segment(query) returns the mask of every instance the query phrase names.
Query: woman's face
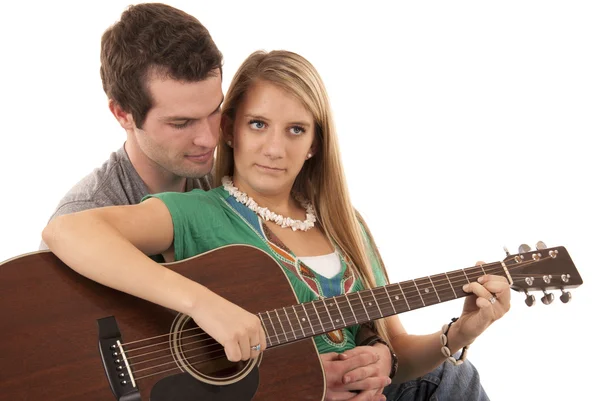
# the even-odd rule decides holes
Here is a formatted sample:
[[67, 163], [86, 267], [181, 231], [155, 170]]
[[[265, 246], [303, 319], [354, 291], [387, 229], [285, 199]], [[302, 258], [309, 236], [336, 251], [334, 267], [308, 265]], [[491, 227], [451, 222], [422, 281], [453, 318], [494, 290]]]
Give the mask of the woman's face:
[[296, 178], [309, 154], [314, 154], [313, 144], [315, 135], [315, 123], [312, 115], [297, 98], [278, 86], [264, 81], [258, 81], [250, 87], [236, 112], [233, 128], [234, 174], [236, 186], [250, 195], [273, 196], [289, 194]]

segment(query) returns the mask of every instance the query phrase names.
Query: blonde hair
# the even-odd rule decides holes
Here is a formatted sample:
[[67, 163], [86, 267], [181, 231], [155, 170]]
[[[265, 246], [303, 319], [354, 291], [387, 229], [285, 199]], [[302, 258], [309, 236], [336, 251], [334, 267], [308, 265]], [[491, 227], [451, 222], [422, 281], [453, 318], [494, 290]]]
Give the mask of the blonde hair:
[[[221, 124], [223, 130], [232, 130], [236, 111], [252, 84], [259, 80], [275, 84], [296, 97], [314, 117], [315, 125], [316, 153], [306, 161], [295, 181], [293, 190], [299, 192], [313, 203], [319, 223], [327, 237], [336, 244], [349, 261], [351, 266], [362, 280], [366, 288], [374, 287], [375, 283], [361, 226], [362, 224], [387, 279], [384, 266], [365, 223], [354, 209], [351, 203], [341, 161], [340, 152], [327, 92], [320, 76], [312, 64], [300, 55], [287, 51], [256, 51], [245, 60], [234, 76], [227, 93], [222, 108], [223, 120], [230, 122]], [[220, 183], [223, 176], [233, 174], [233, 149], [225, 144], [226, 139], [232, 136], [232, 132], [222, 132], [217, 151], [215, 174], [216, 183]], [[383, 318], [375, 322], [376, 331], [390, 344]]]

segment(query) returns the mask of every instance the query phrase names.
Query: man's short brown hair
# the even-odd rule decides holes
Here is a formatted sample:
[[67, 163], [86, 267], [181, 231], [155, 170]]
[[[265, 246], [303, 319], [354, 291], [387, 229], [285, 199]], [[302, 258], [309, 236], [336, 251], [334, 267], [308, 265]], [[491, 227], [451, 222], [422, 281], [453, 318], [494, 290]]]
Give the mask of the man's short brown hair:
[[222, 74], [222, 55], [213, 41], [207, 29], [194, 17], [180, 10], [164, 4], [156, 3], [132, 5], [122, 13], [121, 19], [104, 32], [101, 42], [101, 65], [100, 72], [104, 90], [108, 97], [113, 100], [125, 111], [132, 114], [137, 127], [141, 127], [153, 103], [147, 85], [148, 77], [153, 74], [177, 80], [192, 82], [201, 81], [214, 74]]

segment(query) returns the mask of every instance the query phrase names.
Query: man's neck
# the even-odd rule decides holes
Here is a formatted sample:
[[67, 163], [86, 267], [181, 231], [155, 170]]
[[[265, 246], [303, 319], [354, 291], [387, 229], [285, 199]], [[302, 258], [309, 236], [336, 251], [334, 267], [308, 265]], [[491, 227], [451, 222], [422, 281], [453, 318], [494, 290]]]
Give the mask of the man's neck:
[[166, 192], [185, 192], [187, 181], [185, 177], [178, 176], [166, 170], [147, 157], [137, 146], [130, 141], [125, 142], [125, 150], [134, 168], [146, 186], [150, 194]]

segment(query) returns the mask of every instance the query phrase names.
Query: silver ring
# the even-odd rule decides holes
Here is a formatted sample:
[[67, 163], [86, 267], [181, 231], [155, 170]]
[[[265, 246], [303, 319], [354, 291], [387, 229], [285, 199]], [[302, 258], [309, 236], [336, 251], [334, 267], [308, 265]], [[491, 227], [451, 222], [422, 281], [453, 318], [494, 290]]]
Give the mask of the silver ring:
[[256, 351], [260, 351], [261, 347], [260, 344], [255, 345], [251, 346], [251, 350]]
[[491, 304], [493, 305], [496, 302], [496, 298], [497, 299], [495, 295], [493, 295], [488, 299]]

